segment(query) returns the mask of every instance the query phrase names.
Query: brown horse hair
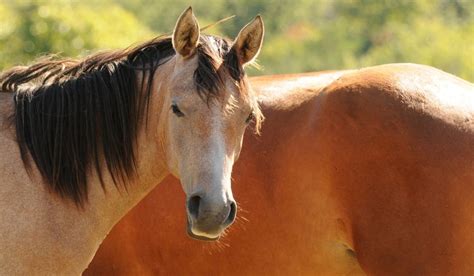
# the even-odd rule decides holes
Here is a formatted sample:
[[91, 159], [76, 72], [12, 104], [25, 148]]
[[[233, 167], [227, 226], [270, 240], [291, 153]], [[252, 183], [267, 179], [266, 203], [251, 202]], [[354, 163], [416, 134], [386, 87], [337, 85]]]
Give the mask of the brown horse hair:
[[[46, 57], [29, 66], [19, 66], [6, 71], [0, 75], [0, 89], [4, 92], [14, 92], [14, 110], [10, 116], [12, 124], [15, 128], [17, 141], [22, 159], [27, 171], [31, 172], [31, 160], [33, 160], [48, 188], [62, 197], [72, 200], [79, 207], [83, 207], [88, 197], [88, 173], [95, 171], [104, 190], [103, 167], [110, 173], [115, 186], [126, 185], [129, 180], [136, 176], [136, 145], [138, 133], [143, 117], [147, 115], [154, 73], [160, 65], [166, 62], [175, 54], [170, 37], [159, 37], [137, 46], [115, 51], [107, 51], [90, 55], [82, 59], [59, 59], [52, 57]], [[235, 51], [228, 40], [202, 34], [197, 49], [198, 65], [194, 73], [194, 81], [198, 92], [203, 99], [208, 101], [219, 96], [219, 91], [223, 90], [223, 82], [221, 74], [216, 66], [216, 58], [221, 58], [228, 73], [237, 83], [241, 83], [244, 75], [243, 66], [234, 62], [237, 58]], [[214, 49], [210, 43], [217, 43], [218, 53]], [[259, 112], [258, 106], [253, 107]], [[140, 73], [146, 77], [140, 78]]]

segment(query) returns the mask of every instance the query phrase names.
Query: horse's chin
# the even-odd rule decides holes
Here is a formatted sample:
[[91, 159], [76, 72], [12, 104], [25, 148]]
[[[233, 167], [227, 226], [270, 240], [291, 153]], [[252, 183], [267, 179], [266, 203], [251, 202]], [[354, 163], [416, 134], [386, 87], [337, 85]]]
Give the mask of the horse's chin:
[[218, 240], [220, 236], [212, 237], [197, 235], [192, 232], [191, 227], [191, 225], [188, 221], [187, 228], [187, 234], [192, 238], [201, 241], [209, 241], [209, 242]]

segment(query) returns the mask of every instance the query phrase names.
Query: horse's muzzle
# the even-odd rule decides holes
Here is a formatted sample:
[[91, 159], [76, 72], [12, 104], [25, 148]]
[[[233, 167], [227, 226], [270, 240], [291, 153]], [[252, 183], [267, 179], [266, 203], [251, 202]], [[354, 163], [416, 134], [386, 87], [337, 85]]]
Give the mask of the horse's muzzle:
[[236, 216], [237, 206], [234, 200], [228, 200], [225, 202], [216, 202], [211, 200], [207, 200], [203, 197], [198, 195], [193, 195], [187, 201], [187, 208], [188, 218], [187, 233], [193, 238], [201, 240], [206, 240], [208, 241], [217, 240], [223, 231], [234, 222]]
[[192, 227], [192, 226], [188, 218], [187, 227], [187, 233], [191, 238], [202, 241], [215, 241], [219, 239], [219, 236], [214, 237], [216, 238], [211, 238], [206, 236], [202, 236], [194, 234], [191, 229]]

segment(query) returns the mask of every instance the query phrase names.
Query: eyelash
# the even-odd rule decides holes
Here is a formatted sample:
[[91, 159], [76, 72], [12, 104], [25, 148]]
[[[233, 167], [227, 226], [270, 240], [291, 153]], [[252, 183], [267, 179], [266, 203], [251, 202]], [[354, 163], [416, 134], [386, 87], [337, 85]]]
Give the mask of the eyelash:
[[184, 114], [179, 108], [176, 104], [172, 104], [171, 107], [172, 110], [174, 114], [178, 117], [183, 117], [184, 115]]
[[245, 122], [248, 124], [249, 123], [255, 118], [253, 111], [252, 113], [250, 113]]

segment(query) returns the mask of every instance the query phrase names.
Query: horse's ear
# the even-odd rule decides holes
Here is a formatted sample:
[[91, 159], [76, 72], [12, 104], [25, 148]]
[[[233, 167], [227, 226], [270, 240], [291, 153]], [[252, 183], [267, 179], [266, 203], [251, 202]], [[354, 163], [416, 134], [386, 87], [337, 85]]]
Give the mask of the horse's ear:
[[173, 32], [173, 39], [172, 37], [173, 46], [176, 52], [185, 58], [193, 55], [198, 43], [200, 34], [199, 26], [197, 20], [194, 15], [191, 6], [180, 15]]
[[234, 42], [233, 48], [235, 49], [239, 58], [240, 63], [244, 65], [254, 60], [258, 54], [262, 46], [264, 34], [264, 27], [263, 20], [259, 14], [255, 19], [242, 28]]

